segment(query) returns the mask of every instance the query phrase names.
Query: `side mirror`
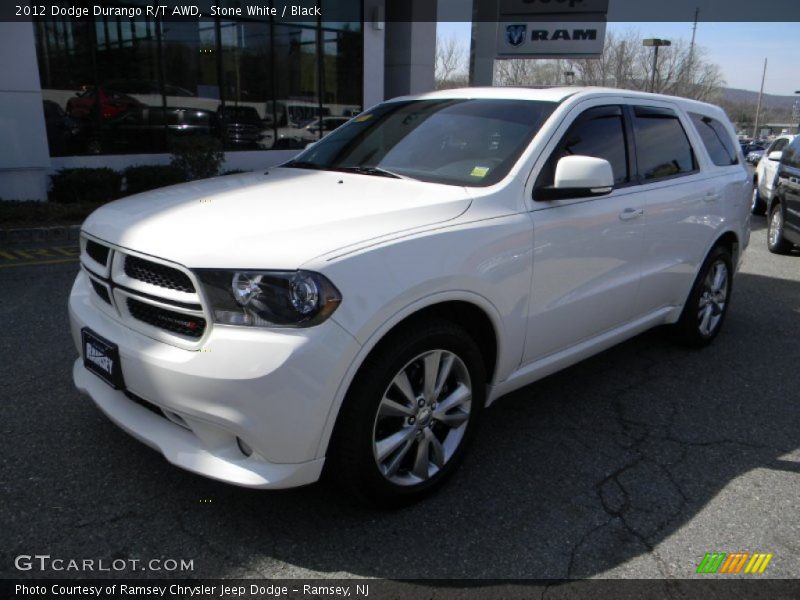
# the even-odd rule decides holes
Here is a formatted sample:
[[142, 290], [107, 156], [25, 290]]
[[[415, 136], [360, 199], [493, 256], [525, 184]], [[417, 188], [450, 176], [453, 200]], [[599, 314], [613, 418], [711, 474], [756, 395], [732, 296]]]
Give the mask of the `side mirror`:
[[556, 166], [554, 181], [554, 185], [537, 189], [534, 193], [535, 200], [543, 201], [601, 196], [611, 193], [614, 187], [613, 171], [611, 165], [607, 160], [594, 157], [582, 156], [567, 156], [559, 160]]
[[781, 151], [774, 151], [769, 153], [768, 158], [769, 160], [774, 161], [780, 161], [782, 158], [783, 152]]

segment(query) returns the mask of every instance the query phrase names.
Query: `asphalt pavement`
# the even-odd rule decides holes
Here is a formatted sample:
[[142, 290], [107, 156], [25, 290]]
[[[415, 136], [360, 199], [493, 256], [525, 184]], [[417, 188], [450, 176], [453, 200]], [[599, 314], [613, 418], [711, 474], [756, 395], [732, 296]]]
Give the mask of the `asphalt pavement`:
[[193, 572], [120, 572], [125, 576], [472, 578], [691, 578], [706, 552], [767, 552], [775, 555], [762, 577], [800, 577], [800, 344], [800, 255], [777, 257], [766, 252], [764, 218], [755, 218], [752, 242], [735, 285], [730, 313], [722, 333], [710, 348], [694, 352], [672, 345], [660, 331], [650, 332], [504, 398], [486, 413], [476, 442], [462, 469], [441, 492], [417, 505], [393, 512], [360, 507], [322, 484], [285, 492], [252, 491], [224, 485], [181, 471], [113, 425], [71, 383], [71, 366], [77, 355], [68, 333], [66, 300], [78, 263], [0, 265], [0, 448], [0, 577], [86, 576], [92, 573], [20, 571], [13, 565], [18, 555], [47, 554], [54, 558], [119, 560], [192, 559]]

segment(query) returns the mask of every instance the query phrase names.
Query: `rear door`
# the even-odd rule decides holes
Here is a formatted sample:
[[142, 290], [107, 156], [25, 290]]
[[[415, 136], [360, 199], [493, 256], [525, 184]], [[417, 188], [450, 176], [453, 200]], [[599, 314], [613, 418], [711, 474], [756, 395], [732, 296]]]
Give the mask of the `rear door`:
[[635, 312], [635, 316], [643, 316], [667, 307], [683, 305], [694, 278], [719, 225], [724, 218], [722, 184], [720, 178], [726, 175], [710, 168], [705, 151], [698, 151], [702, 143], [687, 116], [671, 103], [653, 101], [631, 104], [629, 111], [634, 131], [639, 188], [646, 198], [646, 228], [642, 260], [642, 279]]
[[[531, 216], [533, 224], [533, 270], [524, 364], [566, 349], [627, 322], [631, 319], [639, 283], [644, 229], [643, 216], [644, 198], [631, 187], [630, 133], [625, 124], [623, 107], [604, 98], [582, 103], [569, 115], [545, 151], [546, 161], [533, 182], [526, 187], [528, 197], [533, 199]], [[546, 201], [536, 201], [536, 190], [552, 184], [556, 163], [562, 156], [581, 155], [603, 158], [611, 163], [615, 179], [615, 190], [607, 196]]]

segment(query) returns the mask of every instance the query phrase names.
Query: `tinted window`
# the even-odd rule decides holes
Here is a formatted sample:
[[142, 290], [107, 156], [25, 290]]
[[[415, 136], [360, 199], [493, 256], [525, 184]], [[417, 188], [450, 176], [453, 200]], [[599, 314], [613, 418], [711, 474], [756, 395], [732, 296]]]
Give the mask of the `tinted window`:
[[376, 167], [408, 177], [431, 182], [478, 187], [490, 185], [499, 181], [505, 176], [557, 105], [551, 102], [490, 99], [431, 99], [388, 102], [378, 106], [337, 129], [286, 165], [290, 167], [329, 170], [363, 170]]
[[634, 123], [639, 174], [645, 181], [693, 172], [696, 168], [693, 151], [685, 132], [675, 113], [668, 109], [644, 107], [634, 107]]
[[785, 138], [777, 139], [768, 150], [767, 153], [775, 152], [778, 151], [782, 151], [787, 144], [789, 140]]
[[718, 166], [728, 166], [738, 164], [738, 159], [737, 152], [729, 134], [722, 123], [709, 117], [695, 113], [690, 113], [690, 116], [714, 164]]
[[588, 156], [605, 159], [611, 163], [616, 185], [627, 183], [629, 179], [624, 123], [621, 108], [616, 106], [591, 108], [579, 116], [562, 139], [537, 180], [536, 188], [553, 185], [556, 164], [562, 157], [575, 155]]
[[793, 140], [783, 151], [782, 159], [781, 163], [796, 168], [800, 168], [800, 136]]

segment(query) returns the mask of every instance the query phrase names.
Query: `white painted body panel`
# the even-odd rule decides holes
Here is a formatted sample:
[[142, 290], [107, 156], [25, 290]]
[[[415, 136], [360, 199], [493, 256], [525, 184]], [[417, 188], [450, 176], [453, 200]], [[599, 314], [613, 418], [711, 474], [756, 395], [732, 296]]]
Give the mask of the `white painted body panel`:
[[781, 135], [776, 138], [765, 150], [763, 157], [758, 163], [756, 170], [756, 184], [763, 199], [768, 204], [772, 199], [774, 192], [777, 171], [780, 161], [770, 160], [768, 156], [770, 148], [779, 140], [787, 140], [787, 145], [796, 137], [792, 135]]
[[[547, 156], [576, 116], [592, 105], [643, 102], [699, 111], [728, 123], [721, 110], [710, 105], [618, 90], [565, 88], [546, 90], [486, 89], [449, 91], [420, 97], [492, 97], [552, 100], [561, 103], [502, 182], [486, 188], [467, 188], [361, 175], [282, 168], [171, 187], [118, 201], [96, 211], [84, 224], [84, 231], [97, 239], [189, 268], [304, 269], [323, 273], [341, 291], [342, 303], [327, 322], [307, 329], [252, 329], [212, 325], [204, 344], [211, 352], [175, 347], [132, 330], [93, 300], [85, 274], [77, 278], [70, 300], [72, 332], [79, 347], [81, 328], [87, 326], [119, 345], [126, 384], [137, 395], [192, 422], [192, 436], [159, 418], [110, 389], [76, 362], [74, 380], [115, 422], [183, 468], [231, 483], [253, 487], [284, 487], [313, 482], [319, 475], [339, 408], [360, 365], [383, 336], [406, 317], [437, 303], [456, 300], [474, 304], [490, 319], [497, 339], [497, 359], [489, 391], [489, 401], [654, 326], [675, 320], [707, 251], [726, 232], [737, 236], [739, 256], [749, 240], [749, 182], [744, 166], [714, 168], [682, 111], [682, 119], [698, 154], [699, 172], [685, 177], [614, 190], [610, 195], [591, 199], [533, 202], [530, 189]], [[244, 459], [235, 449], [236, 435], [253, 447], [257, 457]], [[625, 209], [641, 210], [641, 218], [619, 219]]]

